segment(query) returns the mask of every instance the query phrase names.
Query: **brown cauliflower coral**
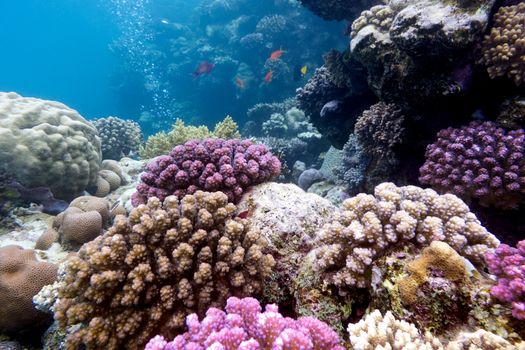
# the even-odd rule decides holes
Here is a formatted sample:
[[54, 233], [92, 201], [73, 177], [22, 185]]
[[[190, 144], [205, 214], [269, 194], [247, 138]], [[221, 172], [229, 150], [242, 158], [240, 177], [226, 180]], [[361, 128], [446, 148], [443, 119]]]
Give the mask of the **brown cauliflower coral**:
[[140, 205], [132, 211], [127, 219], [123, 216], [117, 216], [114, 225], [104, 234], [81, 248], [78, 255], [68, 262], [59, 292], [59, 299], [55, 307], [55, 316], [62, 327], [80, 325], [71, 331], [67, 339], [67, 349], [75, 349], [83, 343], [88, 349], [140, 348], [155, 334], [159, 333], [167, 337], [173, 337], [176, 330], [183, 326], [186, 315], [196, 312], [203, 316], [206, 309], [212, 306], [222, 307], [229, 296], [247, 296], [260, 294], [263, 278], [269, 274], [274, 264], [273, 257], [264, 253], [267, 243], [260, 235], [259, 231], [248, 229], [246, 220], [231, 218], [237, 207], [228, 203], [227, 196], [221, 192], [209, 193], [199, 191], [180, 200], [173, 196], [168, 196], [162, 204], [156, 197], [149, 198], [147, 205]]

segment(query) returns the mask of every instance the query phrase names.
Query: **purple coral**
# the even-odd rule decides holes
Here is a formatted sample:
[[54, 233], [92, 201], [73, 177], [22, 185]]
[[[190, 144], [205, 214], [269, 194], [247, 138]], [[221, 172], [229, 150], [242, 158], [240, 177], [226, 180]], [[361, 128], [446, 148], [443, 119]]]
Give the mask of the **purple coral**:
[[175, 195], [180, 198], [187, 194], [191, 194], [199, 190], [212, 191], [221, 191], [228, 195], [229, 200], [234, 202], [238, 201], [246, 188], [269, 180], [279, 175], [281, 167], [279, 159], [271, 154], [267, 147], [262, 144], [255, 144], [249, 140], [204, 139], [188, 141], [183, 145], [178, 145], [167, 155], [158, 157], [147, 165], [147, 172], [141, 176], [142, 183], [137, 186], [137, 190], [132, 197], [132, 204], [136, 206], [146, 202], [149, 197], [158, 197], [162, 202], [168, 195]]
[[313, 317], [302, 317], [297, 320], [283, 316], [279, 313], [276, 305], [267, 305], [265, 311], [261, 313], [261, 307], [258, 301], [253, 298], [240, 299], [235, 297], [230, 297], [225, 308], [226, 312], [215, 308], [209, 308], [203, 321], [199, 321], [196, 314], [189, 315], [186, 320], [188, 332], [178, 336], [173, 341], [168, 342], [161, 336], [153, 337], [146, 346], [145, 350], [202, 350], [206, 349], [223, 350], [343, 350], [338, 335], [328, 325]]
[[491, 122], [473, 122], [468, 125], [458, 129], [450, 128], [440, 131], [436, 142], [428, 146], [426, 152], [426, 162], [420, 169], [420, 182], [431, 186], [439, 191], [454, 193], [464, 199], [478, 199], [481, 205], [488, 206], [492, 205], [502, 208], [515, 208], [525, 201], [525, 131], [521, 129], [508, 132]]
[[518, 242], [516, 249], [505, 244], [501, 244], [494, 253], [490, 252], [486, 253], [485, 259], [491, 273], [497, 276], [497, 284], [491, 288], [491, 294], [502, 302], [511, 303], [513, 316], [518, 319], [525, 320], [525, 240]]

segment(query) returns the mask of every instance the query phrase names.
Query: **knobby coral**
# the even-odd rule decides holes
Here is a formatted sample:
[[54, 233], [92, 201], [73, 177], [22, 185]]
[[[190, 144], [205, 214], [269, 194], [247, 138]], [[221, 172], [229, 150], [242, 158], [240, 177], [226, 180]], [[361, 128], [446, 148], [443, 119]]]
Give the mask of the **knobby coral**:
[[238, 140], [206, 139], [202, 141], [196, 140], [189, 141], [182, 145], [175, 146], [169, 155], [159, 157], [147, 165], [147, 171], [141, 178], [143, 182], [137, 186], [137, 192], [133, 195], [132, 200], [134, 206], [146, 202], [148, 198], [154, 196], [162, 200], [170, 195], [175, 195], [180, 198], [186, 194], [191, 194], [198, 190], [219, 191], [226, 193], [230, 201], [237, 201], [247, 187], [267, 181], [279, 175], [281, 166], [280, 161], [268, 151], [265, 145], [253, 143], [249, 140]]
[[479, 62], [488, 66], [487, 70], [491, 78], [495, 78], [504, 75], [513, 80], [516, 85], [522, 84], [525, 79], [525, 3], [522, 2], [513, 6], [501, 7], [494, 16], [494, 23], [489, 35], [486, 36], [483, 42], [483, 55]]
[[143, 138], [139, 124], [133, 121], [109, 116], [111, 117], [97, 119], [92, 122], [96, 128], [101, 139], [102, 154], [104, 159], [120, 160], [122, 157], [137, 153]]
[[68, 330], [67, 349], [76, 349], [83, 344], [89, 349], [139, 349], [157, 332], [170, 338], [183, 326], [185, 316], [196, 311], [201, 317], [210, 306], [222, 307], [230, 295], [247, 296], [261, 294], [263, 278], [270, 273], [274, 263], [273, 257], [263, 253], [268, 242], [261, 237], [259, 231], [248, 229], [246, 220], [231, 219], [236, 207], [228, 201], [227, 196], [220, 192], [210, 193], [199, 191], [180, 200], [173, 196], [167, 197], [162, 204], [157, 198], [150, 198], [147, 204], [133, 209], [128, 218], [117, 216], [114, 225], [103, 235], [83, 246], [78, 253], [67, 262], [65, 274], [60, 279], [59, 298], [54, 307], [55, 317], [61, 327], [77, 326]]
[[507, 132], [492, 122], [473, 122], [469, 125], [458, 129], [450, 128], [442, 130], [438, 133], [438, 140], [427, 147], [425, 164], [420, 168], [420, 182], [431, 186], [439, 191], [451, 192], [466, 200], [473, 199], [479, 200], [481, 205], [488, 206], [492, 205], [502, 208], [515, 208], [525, 200], [525, 131], [521, 129]]
[[235, 297], [229, 297], [224, 311], [214, 308], [208, 310], [204, 319], [200, 322], [196, 313], [188, 316], [186, 322], [189, 331], [179, 336], [169, 343], [163, 337], [158, 336], [150, 340], [145, 349], [152, 350], [216, 349], [233, 350], [277, 349], [296, 350], [343, 350], [337, 334], [326, 324], [313, 317], [302, 317], [297, 320], [281, 316], [276, 305], [267, 305], [263, 313], [258, 301], [253, 298], [240, 299]]
[[343, 202], [340, 217], [331, 224], [326, 225], [321, 231], [318, 237], [319, 248], [316, 249], [317, 262], [316, 267], [329, 281], [339, 288], [340, 293], [344, 293], [344, 287], [357, 288], [367, 288], [370, 282], [370, 269], [374, 261], [387, 252], [389, 248], [408, 242], [421, 246], [428, 246], [433, 241], [442, 241], [447, 243], [461, 255], [469, 259], [476, 264], [483, 264], [483, 254], [498, 245], [499, 241], [482, 226], [475, 216], [459, 198], [451, 194], [439, 195], [434, 191], [413, 186], [397, 187], [391, 183], [383, 183], [376, 187], [373, 195], [360, 194]]
[[494, 252], [488, 252], [485, 257], [490, 272], [496, 275], [498, 279], [496, 285], [491, 288], [491, 294], [504, 303], [511, 303], [513, 316], [521, 320], [525, 320], [525, 240], [518, 242], [516, 249], [505, 244], [500, 245]]

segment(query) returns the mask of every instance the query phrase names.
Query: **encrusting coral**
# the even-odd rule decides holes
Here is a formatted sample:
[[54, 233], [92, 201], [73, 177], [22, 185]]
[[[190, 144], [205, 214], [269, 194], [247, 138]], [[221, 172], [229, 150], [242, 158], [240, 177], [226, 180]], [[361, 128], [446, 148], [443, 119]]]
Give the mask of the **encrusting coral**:
[[167, 133], [161, 132], [151, 136], [147, 139], [145, 145], [140, 147], [139, 154], [143, 159], [149, 159], [160, 155], [169, 153], [173, 147], [184, 143], [190, 140], [201, 140], [207, 138], [235, 139], [240, 137], [237, 124], [229, 115], [223, 121], [216, 124], [214, 130], [210, 131], [205, 125], [197, 126], [186, 126], [182, 119], [177, 119], [173, 125], [171, 131]]
[[0, 332], [13, 332], [22, 331], [34, 326], [44, 323], [49, 320], [48, 315], [42, 313], [34, 308], [32, 301], [33, 296], [37, 294], [43, 286], [53, 283], [56, 278], [57, 272], [57, 267], [53, 264], [36, 260], [35, 250], [24, 249], [18, 246], [11, 245], [0, 247]]
[[220, 192], [211, 193], [198, 191], [193, 195], [188, 195], [180, 200], [173, 196], [167, 197], [163, 203], [156, 198], [150, 198], [146, 204], [133, 209], [128, 218], [117, 216], [113, 225], [106, 233], [83, 246], [77, 255], [68, 260], [64, 277], [60, 279], [59, 299], [55, 307], [55, 317], [63, 328], [75, 325], [81, 325], [70, 330], [67, 340], [67, 349], [76, 349], [83, 344], [89, 349], [138, 349], [157, 333], [170, 338], [184, 325], [185, 316], [195, 311], [202, 317], [209, 306], [223, 307], [229, 296], [256, 296], [262, 292], [264, 278], [270, 273], [274, 263], [273, 256], [264, 253], [267, 242], [258, 231], [249, 229], [247, 220], [233, 218], [236, 207], [228, 201], [227, 196]]
[[487, 70], [491, 78], [499, 77], [504, 75], [513, 80], [516, 85], [522, 84], [525, 79], [525, 3], [522, 2], [516, 5], [500, 7], [500, 8], [493, 18], [494, 23], [489, 34], [485, 38], [483, 43], [481, 63], [488, 66]]
[[173, 341], [167, 342], [163, 336], [153, 337], [146, 346], [144, 350], [177, 350], [192, 349], [259, 350], [281, 349], [292, 350], [343, 350], [338, 335], [326, 324], [313, 317], [302, 317], [296, 320], [288, 317], [284, 317], [280, 314], [276, 305], [266, 305], [265, 311], [261, 312], [260, 302], [253, 298], [243, 298], [229, 297], [224, 311], [214, 308], [208, 310], [204, 319], [200, 322], [196, 314], [192, 314], [187, 317], [188, 332], [177, 336]]
[[370, 268], [374, 261], [387, 252], [389, 248], [408, 242], [421, 246], [428, 246], [433, 241], [442, 241], [447, 243], [461, 255], [469, 259], [475, 264], [483, 264], [483, 254], [497, 246], [500, 242], [483, 227], [465, 203], [452, 194], [438, 195], [435, 191], [414, 186], [397, 187], [391, 183], [383, 183], [376, 187], [373, 195], [360, 194], [343, 202], [340, 217], [333, 223], [325, 226], [318, 235], [317, 261], [316, 265], [318, 270], [325, 275], [325, 279], [339, 288], [340, 293], [344, 293], [344, 287], [357, 288], [366, 288], [370, 282]]
[[100, 143], [95, 127], [77, 112], [58, 102], [23, 97], [15, 93], [2, 93], [0, 95], [0, 164], [7, 165], [5, 171], [27, 188], [31, 188], [43, 186], [50, 189], [55, 198], [66, 199], [71, 199], [81, 194], [87, 187], [95, 184], [101, 159]]
[[426, 161], [420, 169], [420, 183], [429, 185], [441, 192], [451, 192], [466, 200], [475, 199], [485, 206], [494, 206], [505, 209], [517, 207], [525, 201], [525, 150], [523, 146], [525, 142], [525, 130], [520, 129], [507, 132], [492, 122], [473, 122], [459, 129], [449, 128], [440, 131], [436, 142], [428, 146], [425, 155]]
[[92, 122], [97, 129], [101, 141], [102, 155], [104, 159], [108, 159], [119, 160], [123, 157], [137, 153], [143, 139], [143, 136], [139, 124], [133, 121], [110, 116], [111, 117], [96, 119]]
[[281, 168], [280, 161], [262, 144], [255, 144], [249, 140], [242, 140], [206, 139], [202, 141], [193, 140], [177, 146], [167, 155], [158, 157], [147, 165], [147, 172], [141, 176], [142, 183], [137, 186], [137, 191], [133, 195], [131, 203], [135, 206], [146, 202], [149, 197], [155, 196], [161, 200], [170, 195], [175, 195], [180, 198], [186, 194], [191, 194], [198, 190], [215, 191], [221, 191], [227, 194], [230, 201], [234, 202], [238, 200], [246, 188], [269, 180], [279, 175]]

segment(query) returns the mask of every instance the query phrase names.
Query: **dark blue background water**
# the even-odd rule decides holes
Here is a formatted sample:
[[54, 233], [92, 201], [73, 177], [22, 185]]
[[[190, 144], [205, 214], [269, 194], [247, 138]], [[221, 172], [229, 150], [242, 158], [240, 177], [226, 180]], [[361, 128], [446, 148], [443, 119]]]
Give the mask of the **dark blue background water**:
[[13, 1], [3, 0], [0, 6], [0, 91], [14, 91], [22, 95], [60, 101], [76, 109], [83, 115], [89, 118], [120, 114], [122, 108], [113, 88], [112, 75], [117, 67], [118, 61], [108, 48], [109, 43], [118, 35], [116, 24], [111, 20], [110, 13], [95, 0], [19, 0]]

